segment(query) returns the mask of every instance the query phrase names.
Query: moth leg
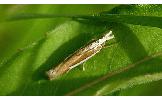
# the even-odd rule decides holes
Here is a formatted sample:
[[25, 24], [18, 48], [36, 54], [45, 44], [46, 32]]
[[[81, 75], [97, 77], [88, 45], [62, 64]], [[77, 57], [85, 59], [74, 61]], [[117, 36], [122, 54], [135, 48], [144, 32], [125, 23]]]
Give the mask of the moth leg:
[[82, 70], [85, 71], [84, 63], [83, 62]]
[[113, 47], [113, 45], [104, 45], [103, 48], [108, 48]]
[[90, 42], [94, 42], [98, 39], [96, 38], [94, 38], [90, 40]]
[[84, 64], [84, 63], [82, 64], [77, 68], [81, 71], [85, 71], [85, 67]]
[[71, 71], [72, 69], [71, 67], [67, 72], [66, 70], [66, 74], [69, 73], [70, 69]]
[[102, 45], [104, 49], [105, 48], [109, 48], [114, 46], [118, 44], [120, 42], [112, 42], [114, 43]]
[[23, 51], [23, 48], [18, 48], [17, 51], [19, 52]]

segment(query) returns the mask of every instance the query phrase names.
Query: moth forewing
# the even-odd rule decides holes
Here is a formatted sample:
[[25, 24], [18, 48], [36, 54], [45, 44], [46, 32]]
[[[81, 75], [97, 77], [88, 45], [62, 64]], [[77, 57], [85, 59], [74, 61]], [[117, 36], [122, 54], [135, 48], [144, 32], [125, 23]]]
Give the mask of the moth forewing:
[[105, 44], [105, 42], [109, 40], [114, 38], [114, 34], [113, 36], [112, 31], [110, 31], [107, 33], [101, 38], [91, 43], [90, 43], [84, 47], [78, 50], [73, 54], [64, 60], [64, 61], [54, 68], [53, 68], [50, 70], [45, 73], [48, 75], [48, 76], [50, 80], [54, 79], [69, 71], [75, 67], [83, 63], [92, 57], [102, 49]]

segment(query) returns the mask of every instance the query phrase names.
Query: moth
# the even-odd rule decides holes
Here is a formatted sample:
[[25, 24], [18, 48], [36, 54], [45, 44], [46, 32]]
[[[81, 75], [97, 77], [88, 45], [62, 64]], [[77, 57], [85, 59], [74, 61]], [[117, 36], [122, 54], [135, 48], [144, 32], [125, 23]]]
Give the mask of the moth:
[[104, 46], [106, 41], [107, 41], [114, 38], [114, 35], [113, 35], [111, 30], [104, 35], [104, 36], [99, 39], [94, 41], [95, 42], [92, 42], [80, 49], [75, 52], [70, 56], [68, 57], [62, 62], [57, 66], [53, 68], [46, 72], [47, 76], [48, 76], [49, 80], [51, 80], [55, 79], [60, 76], [67, 72], [71, 71], [70, 70], [83, 63], [92, 57], [100, 51]]

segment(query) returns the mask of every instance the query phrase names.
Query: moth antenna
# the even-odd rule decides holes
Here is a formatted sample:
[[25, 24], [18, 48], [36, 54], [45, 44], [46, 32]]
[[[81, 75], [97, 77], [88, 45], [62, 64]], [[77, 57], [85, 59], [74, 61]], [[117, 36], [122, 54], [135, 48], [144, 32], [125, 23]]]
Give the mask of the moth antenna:
[[113, 39], [114, 37], [114, 36], [111, 30], [110, 29], [109, 33], [108, 33], [102, 38], [105, 38], [107, 40]]

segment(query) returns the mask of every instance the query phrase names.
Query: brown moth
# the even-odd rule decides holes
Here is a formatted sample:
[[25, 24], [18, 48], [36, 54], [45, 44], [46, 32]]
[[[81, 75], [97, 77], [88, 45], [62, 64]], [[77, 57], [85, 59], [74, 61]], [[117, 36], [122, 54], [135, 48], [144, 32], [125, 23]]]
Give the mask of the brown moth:
[[52, 80], [58, 77], [74, 68], [79, 65], [83, 63], [92, 57], [102, 49], [105, 44], [105, 42], [109, 40], [114, 38], [114, 34], [113, 36], [112, 31], [110, 31], [107, 33], [101, 38], [93, 42], [82, 48], [78, 50], [73, 54], [65, 59], [64, 61], [54, 68], [49, 70], [49, 71], [46, 72], [46, 73], [49, 78], [49, 80]]

